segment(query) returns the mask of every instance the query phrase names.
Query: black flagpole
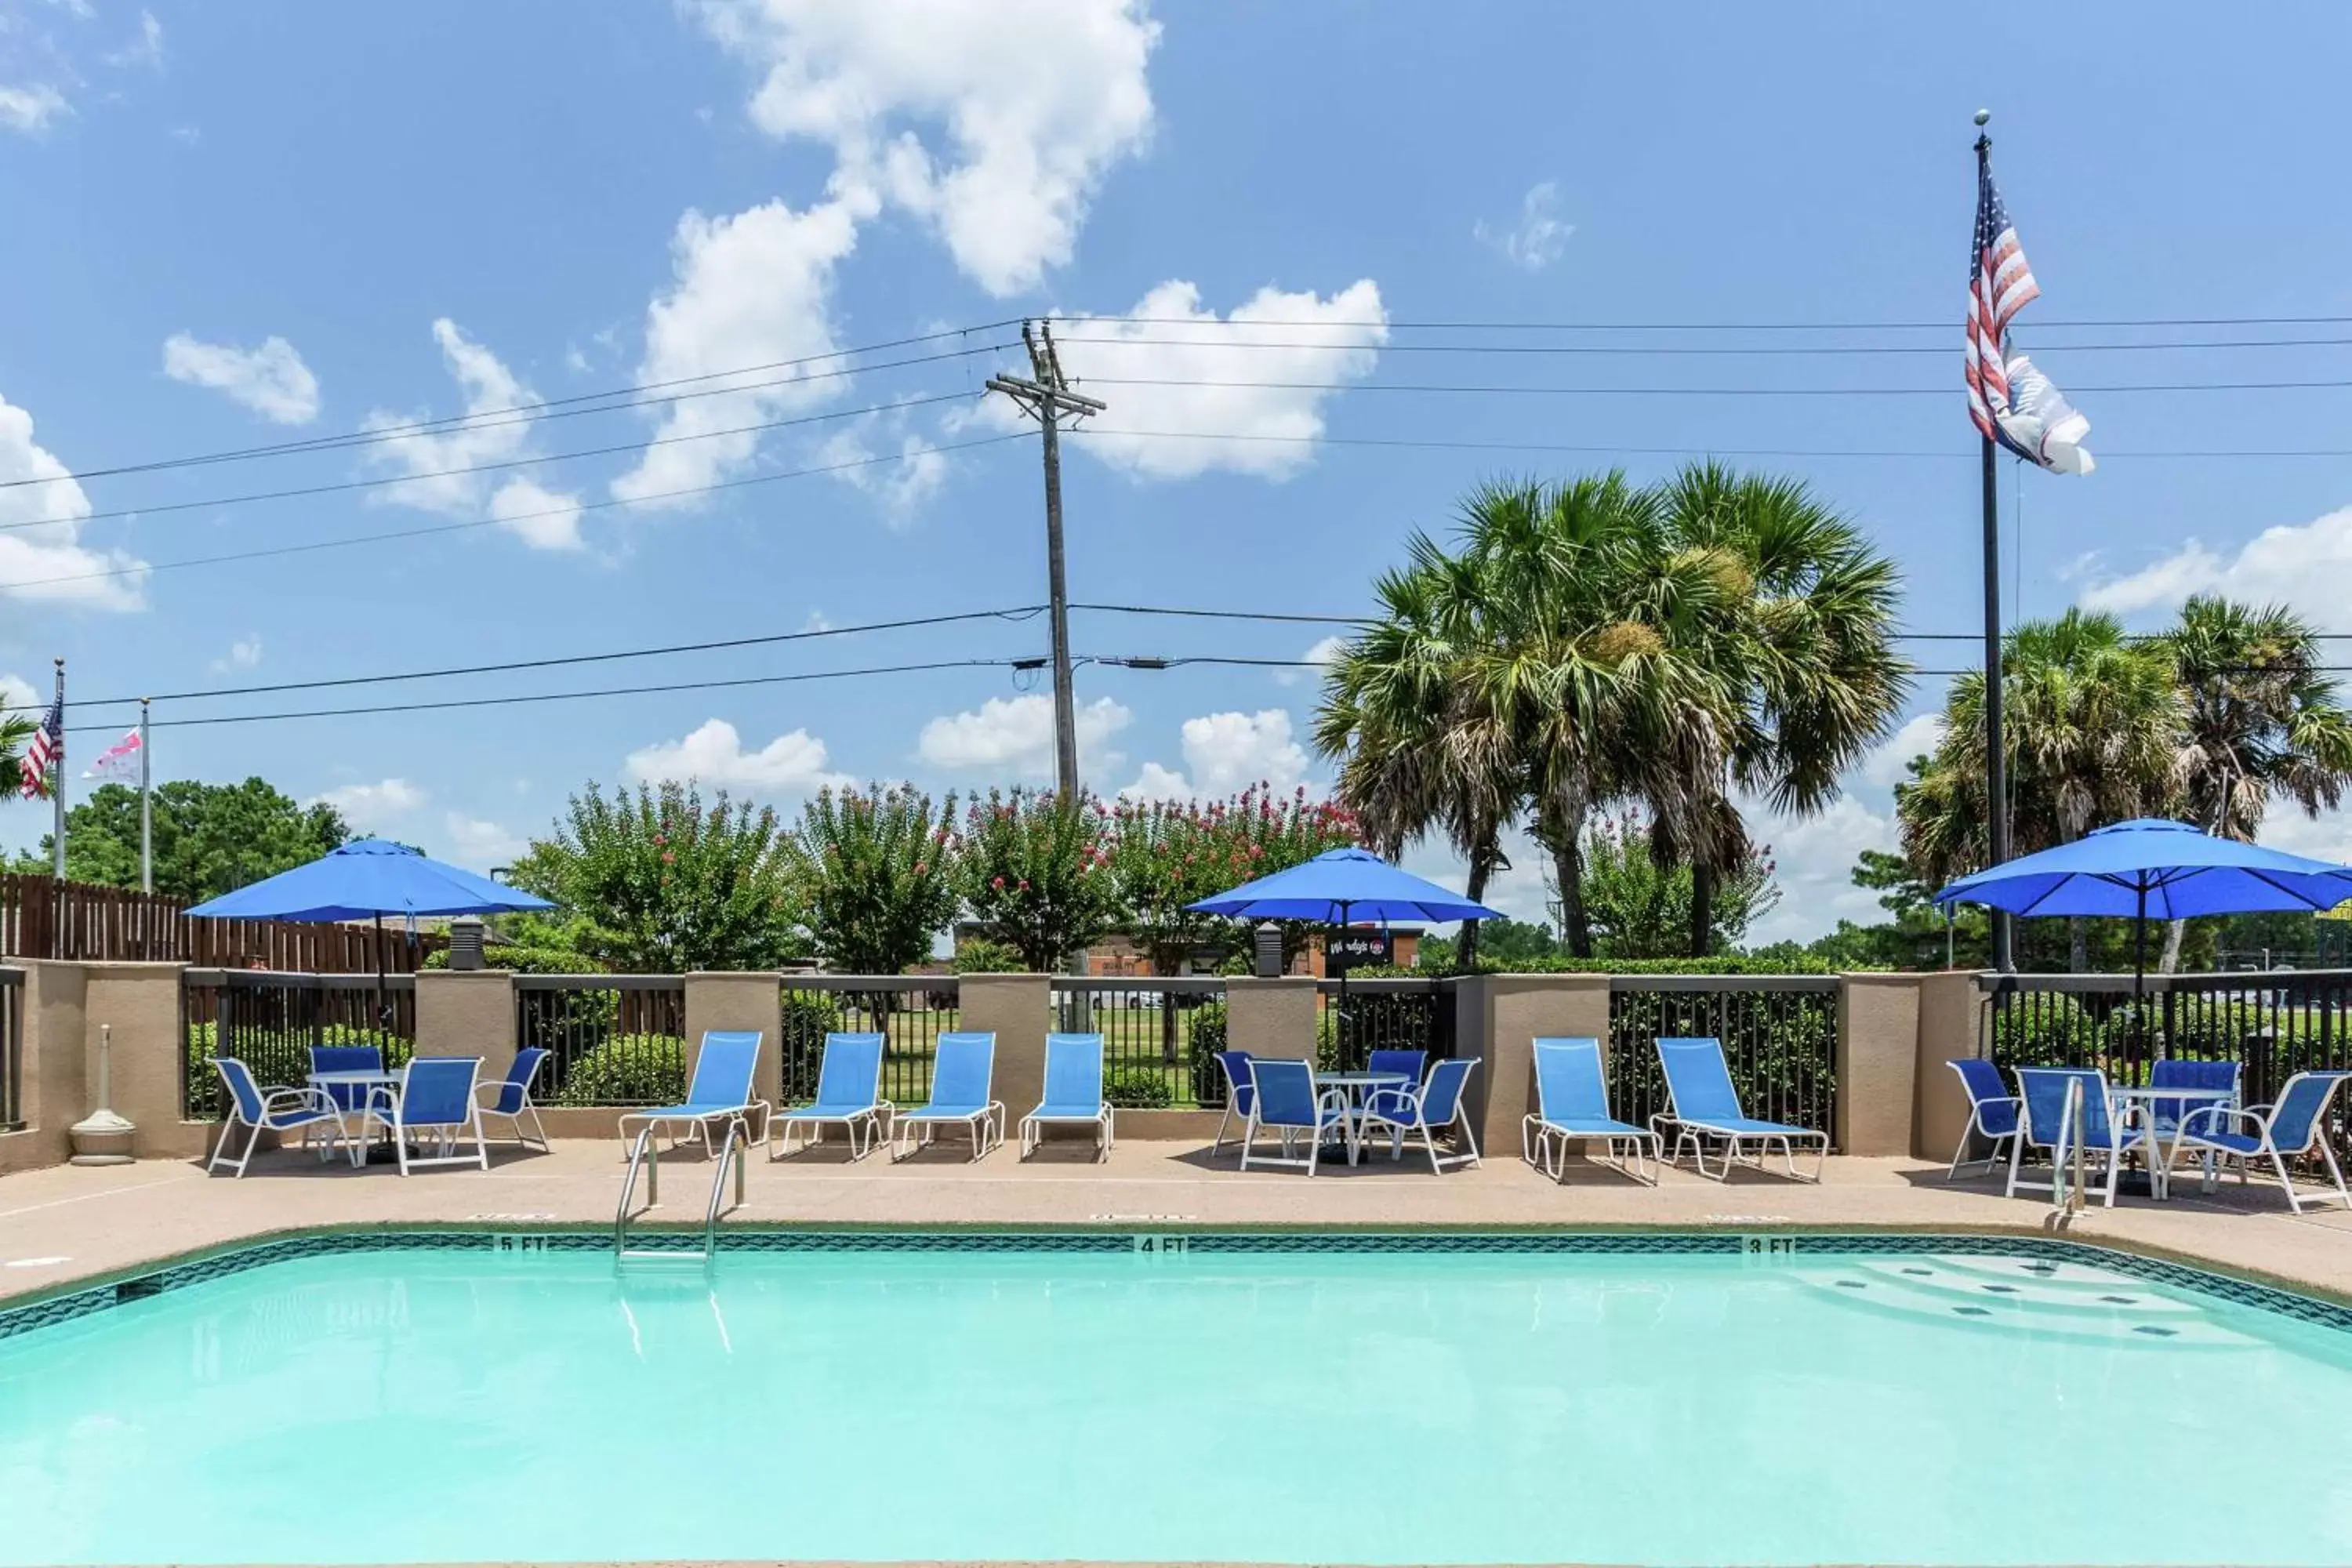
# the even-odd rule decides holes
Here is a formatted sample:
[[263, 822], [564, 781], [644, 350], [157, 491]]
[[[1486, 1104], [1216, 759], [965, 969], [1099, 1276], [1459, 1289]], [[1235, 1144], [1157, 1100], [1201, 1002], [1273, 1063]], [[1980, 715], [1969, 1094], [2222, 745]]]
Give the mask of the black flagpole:
[[[1997, 866], [2010, 858], [2005, 755], [1996, 445], [1990, 436], [1982, 439], [1981, 473], [1983, 556], [1986, 771], [1990, 864]], [[1992, 965], [2004, 973], [2014, 970], [2011, 919], [1997, 907], [1991, 910]], [[1990, 110], [1979, 110], [1973, 118], [1980, 132], [1975, 144], [1979, 174], [1979, 205], [1989, 174], [1990, 138], [1981, 129], [1990, 120]]]

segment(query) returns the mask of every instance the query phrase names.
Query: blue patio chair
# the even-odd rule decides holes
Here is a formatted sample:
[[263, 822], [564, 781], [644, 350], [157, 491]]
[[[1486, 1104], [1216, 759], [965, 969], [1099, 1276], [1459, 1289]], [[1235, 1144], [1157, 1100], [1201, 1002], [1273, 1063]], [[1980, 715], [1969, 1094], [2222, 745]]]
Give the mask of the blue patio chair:
[[2190, 1100], [2157, 1099], [2148, 1102], [2149, 1129], [2162, 1139], [2176, 1136], [2189, 1110], [2237, 1107], [2241, 1086], [2241, 1064], [2235, 1061], [2167, 1058], [2152, 1062], [2148, 1082], [2151, 1089], [2180, 1089], [2226, 1092], [2230, 1099], [2221, 1104], [2202, 1098]]
[[1254, 1059], [1249, 1052], [1236, 1050], [1215, 1052], [1215, 1059], [1226, 1083], [1227, 1094], [1212, 1149], [1213, 1156], [1219, 1151], [1229, 1121], [1238, 1116], [1245, 1128], [1255, 1097], [1252, 1071]]
[[1792, 1144], [1800, 1140], [1814, 1143], [1820, 1151], [1812, 1181], [1821, 1180], [1829, 1138], [1825, 1131], [1746, 1116], [1732, 1081], [1719, 1039], [1707, 1037], [1659, 1037], [1655, 1042], [1667, 1088], [1669, 1109], [1650, 1117], [1653, 1131], [1672, 1124], [1676, 1130], [1670, 1161], [1677, 1161], [1686, 1142], [1700, 1174], [1708, 1175], [1705, 1161], [1705, 1140], [1713, 1138], [1724, 1144], [1723, 1166], [1711, 1179], [1725, 1180], [1739, 1160], [1742, 1144], [1754, 1143], [1759, 1152], [1751, 1163], [1760, 1170], [1764, 1154], [1776, 1143], [1782, 1148], [1790, 1176], [1797, 1177]]
[[2242, 1184], [2247, 1179], [2249, 1163], [2256, 1157], [2267, 1157], [2294, 1213], [2303, 1213], [2304, 1199], [2297, 1194], [2285, 1163], [2287, 1157], [2305, 1155], [2316, 1150], [2323, 1159], [2337, 1199], [2352, 1209], [2352, 1197], [2329, 1141], [2326, 1110], [2336, 1090], [2352, 1071], [2301, 1071], [2289, 1079], [2273, 1104], [2245, 1107], [2210, 1107], [2187, 1110], [2172, 1152], [2175, 1161], [2183, 1150], [2237, 1161]]
[[495, 1097], [481, 1107], [482, 1116], [508, 1120], [519, 1145], [528, 1142], [521, 1122], [528, 1117], [542, 1151], [551, 1148], [531, 1094], [534, 1079], [552, 1053], [549, 1048], [533, 1047], [517, 1052], [504, 1078], [497, 1083], [478, 1086], [478, 1094]]
[[1946, 1180], [1954, 1181], [1972, 1138], [1979, 1134], [1990, 1139], [1990, 1147], [1984, 1162], [1989, 1175], [1997, 1166], [2002, 1155], [2004, 1144], [2017, 1139], [2020, 1128], [2020, 1100], [2008, 1091], [1996, 1065], [1983, 1058], [1948, 1059], [1946, 1065], [1958, 1075], [1970, 1101], [1970, 1117], [1961, 1134]]
[[863, 1158], [887, 1131], [886, 1119], [894, 1108], [879, 1095], [879, 1083], [885, 1052], [885, 1037], [879, 1033], [826, 1033], [814, 1104], [782, 1111], [768, 1119], [770, 1159], [792, 1155], [794, 1129], [803, 1132], [803, 1150], [821, 1137], [825, 1126], [841, 1126], [849, 1135], [852, 1159]]
[[1556, 1181], [1563, 1181], [1568, 1144], [1601, 1141], [1611, 1164], [1625, 1169], [1620, 1144], [1632, 1148], [1636, 1177], [1656, 1184], [1644, 1158], [1644, 1148], [1663, 1164], [1663, 1143], [1659, 1133], [1616, 1120], [1611, 1113], [1601, 1043], [1596, 1037], [1537, 1037], [1533, 1043], [1538, 1109], [1522, 1119], [1522, 1159], [1546, 1171]]
[[1097, 1131], [1097, 1160], [1106, 1160], [1114, 1142], [1114, 1113], [1104, 1095], [1104, 1037], [1099, 1033], [1056, 1033], [1049, 1034], [1046, 1040], [1043, 1100], [1020, 1125], [1024, 1158], [1041, 1145], [1044, 1128], [1052, 1125], [1092, 1125]]
[[[407, 1063], [397, 1087], [378, 1094], [362, 1116], [362, 1132], [371, 1124], [383, 1126], [391, 1135], [403, 1177], [418, 1167], [467, 1164], [488, 1170], [487, 1145], [475, 1091], [481, 1057], [418, 1057]], [[432, 1155], [411, 1152], [429, 1142], [440, 1151]], [[457, 1145], [470, 1140], [473, 1153], [457, 1152]]]
[[[2018, 1139], [2011, 1144], [2009, 1179], [2004, 1195], [2013, 1195], [2019, 1191], [2056, 1191], [2056, 1175], [2074, 1151], [2075, 1131], [2067, 1113], [2071, 1096], [2077, 1084], [2081, 1092], [2080, 1142], [2084, 1156], [2105, 1163], [2105, 1205], [2112, 1208], [2120, 1168], [2127, 1156], [2148, 1146], [2143, 1131], [2120, 1124], [2113, 1115], [2105, 1074], [2097, 1069], [2062, 1068], [2019, 1068], [2017, 1071], [2021, 1104], [2021, 1124]], [[2023, 1150], [2028, 1147], [2048, 1151], [2054, 1173], [2051, 1183], [2022, 1182], [2019, 1175]]]
[[[1360, 1121], [1359, 1147], [1377, 1132], [1385, 1131], [1390, 1135], [1392, 1161], [1401, 1159], [1405, 1137], [1418, 1131], [1435, 1173], [1451, 1164], [1478, 1164], [1480, 1157], [1464, 1100], [1464, 1089], [1472, 1069], [1477, 1065], [1475, 1058], [1444, 1058], [1433, 1065], [1425, 1080], [1411, 1090], [1379, 1092], [1368, 1102]], [[1463, 1152], [1441, 1158], [1434, 1144], [1434, 1133], [1450, 1130], [1461, 1142]]]
[[[773, 1107], [755, 1096], [754, 1084], [762, 1031], [709, 1031], [704, 1034], [686, 1100], [678, 1104], [625, 1112], [617, 1122], [625, 1147], [631, 1142], [634, 1124], [657, 1130], [683, 1125], [701, 1140], [707, 1152], [714, 1150], [713, 1128], [733, 1121], [748, 1121], [753, 1111], [761, 1113], [760, 1131], [765, 1133]], [[682, 1141], [673, 1136], [673, 1147]]]
[[915, 1110], [897, 1112], [892, 1119], [893, 1159], [912, 1153], [916, 1142], [928, 1143], [940, 1126], [966, 1124], [971, 1138], [971, 1158], [975, 1161], [1002, 1142], [1006, 1110], [1003, 1103], [992, 1098], [994, 1032], [948, 1032], [937, 1036], [928, 1103]]
[[[308, 1147], [317, 1133], [332, 1128], [329, 1141], [320, 1147], [320, 1159], [323, 1163], [349, 1136], [341, 1107], [324, 1089], [308, 1087], [260, 1087], [246, 1063], [235, 1058], [218, 1058], [214, 1063], [230, 1100], [220, 1137], [205, 1166], [207, 1175], [224, 1163], [232, 1163], [235, 1176], [243, 1176], [263, 1131], [285, 1133], [300, 1131], [302, 1145]], [[251, 1129], [242, 1154], [230, 1162], [226, 1152], [239, 1126]]]
[[[346, 1072], [383, 1072], [383, 1056], [378, 1045], [338, 1046], [315, 1045], [308, 1048], [311, 1073]], [[333, 1084], [320, 1086], [342, 1111], [348, 1114], [363, 1110], [375, 1087], [352, 1084]]]
[[[1259, 1155], [1256, 1163], [1302, 1168], [1313, 1175], [1325, 1137], [1335, 1131], [1342, 1136], [1352, 1164], [1355, 1152], [1355, 1126], [1345, 1089], [1336, 1088], [1318, 1093], [1312, 1064], [1291, 1058], [1255, 1058], [1251, 1062], [1254, 1092], [1241, 1140], [1241, 1169], [1250, 1169], [1254, 1144], [1262, 1132], [1274, 1131], [1281, 1137], [1281, 1156]], [[1308, 1146], [1304, 1158], [1294, 1153], [1296, 1140], [1304, 1134]]]

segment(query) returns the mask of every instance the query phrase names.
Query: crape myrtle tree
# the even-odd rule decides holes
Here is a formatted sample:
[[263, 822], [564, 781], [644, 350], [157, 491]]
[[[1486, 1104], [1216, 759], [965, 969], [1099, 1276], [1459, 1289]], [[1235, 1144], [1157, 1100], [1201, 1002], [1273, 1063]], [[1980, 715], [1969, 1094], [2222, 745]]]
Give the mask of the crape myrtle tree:
[[1111, 823], [1099, 803], [1083, 793], [1072, 799], [1053, 792], [1015, 788], [1008, 794], [995, 790], [970, 805], [960, 846], [957, 879], [963, 901], [974, 917], [993, 926], [999, 938], [1018, 951], [1030, 971], [1047, 973], [1060, 969], [1065, 960], [1118, 925], [1124, 910], [1113, 863]]
[[622, 972], [677, 973], [698, 970], [768, 969], [801, 952], [801, 901], [792, 858], [775, 812], [734, 802], [721, 790], [707, 805], [694, 785], [667, 782], [605, 796], [593, 783], [572, 798], [550, 837], [534, 840], [509, 873], [512, 883], [559, 903], [570, 918], [567, 940], [590, 956]]
[[930, 956], [933, 934], [953, 921], [959, 900], [954, 878], [956, 846], [952, 829], [956, 798], [951, 795], [935, 807], [931, 797], [908, 785], [821, 791], [805, 806], [793, 845], [806, 893], [806, 920], [816, 950], [836, 973], [894, 975]]

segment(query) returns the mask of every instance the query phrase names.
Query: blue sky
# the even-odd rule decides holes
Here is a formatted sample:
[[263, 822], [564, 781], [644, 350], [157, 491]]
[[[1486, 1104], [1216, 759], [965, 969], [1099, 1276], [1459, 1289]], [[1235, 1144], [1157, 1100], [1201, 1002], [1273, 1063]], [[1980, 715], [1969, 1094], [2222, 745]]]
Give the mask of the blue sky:
[[[2101, 391], [2188, 383], [2349, 380], [2346, 346], [2104, 350], [2099, 343], [2352, 337], [2352, 325], [2065, 327], [2060, 323], [2352, 316], [2340, 79], [2352, 12], [2314, 4], [2217, 29], [2202, 6], [2081, 6], [2063, 47], [1987, 55], [1977, 18], [1905, 6], [1271, 6], [1071, 0], [412, 5], [0, 0], [0, 478], [48, 479], [0, 491], [0, 679], [45, 689], [54, 656], [86, 699], [512, 660], [1034, 605], [1043, 595], [1036, 450], [976, 395], [1007, 333], [960, 330], [1037, 314], [1182, 317], [1182, 322], [1067, 324], [1065, 365], [1112, 406], [1066, 464], [1075, 599], [1341, 616], [1365, 607], [1367, 579], [1480, 477], [1622, 464], [1646, 478], [1696, 451], [1897, 454], [1744, 458], [1804, 475], [1903, 563], [1912, 630], [1969, 631], [1979, 594], [1974, 442], [1957, 383], [1973, 109], [1992, 107], [2001, 184], [2044, 292], [2014, 331], [2093, 420], [2094, 477], [2023, 476], [2021, 608], [2040, 615], [2085, 598], [2152, 624], [2198, 585], [2284, 600], [2352, 633], [2352, 391]], [[691, 773], [788, 807], [827, 778], [911, 778], [945, 790], [1050, 773], [1044, 699], [992, 668], [531, 706], [157, 729], [158, 776], [266, 777], [457, 860], [497, 864], [583, 783]], [[1266, 669], [1080, 670], [1089, 784], [1171, 790], [1328, 778], [1303, 745], [1314, 682]], [[160, 704], [167, 719], [1042, 654], [1042, 622], [967, 624], [498, 677]], [[1872, 906], [1843, 883], [1855, 849], [1892, 841], [1886, 791], [1916, 725], [1814, 823], [1765, 823], [1790, 892], [1766, 935], [1807, 935]], [[1302, 656], [1318, 628], [1078, 615], [1079, 654]], [[93, 469], [518, 407], [522, 414], [313, 453], [110, 477]], [[1865, 355], [1462, 353], [1466, 345], [1906, 348]], [[1806, 331], [1480, 331], [1455, 323], [1809, 323]], [[713, 395], [554, 417], [566, 400], [688, 378]], [[207, 565], [173, 562], [429, 528], [414, 537]], [[2337, 853], [2352, 832], [2282, 821], [2280, 842]], [[1538, 912], [1537, 856], [1523, 853], [1500, 901]], [[392, 478], [406, 483], [273, 501], [253, 493]], [[47, 813], [0, 811], [0, 844], [29, 843]], [[1430, 385], [1620, 389], [1587, 395], [1416, 392]], [[1529, 445], [1515, 451], [1349, 445], [1391, 439]], [[943, 331], [960, 335], [845, 359], [843, 351]], [[1929, 668], [1968, 650], [1916, 645]]]

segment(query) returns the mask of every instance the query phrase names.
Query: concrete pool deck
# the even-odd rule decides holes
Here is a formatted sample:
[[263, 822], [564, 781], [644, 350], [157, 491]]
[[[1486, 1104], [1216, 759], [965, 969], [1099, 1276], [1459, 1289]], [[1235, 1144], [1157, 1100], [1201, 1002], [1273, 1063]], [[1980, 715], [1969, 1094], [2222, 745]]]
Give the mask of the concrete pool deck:
[[[1214, 1160], [1192, 1142], [1124, 1142], [1098, 1164], [1084, 1145], [1054, 1144], [1026, 1162], [1003, 1147], [974, 1165], [947, 1142], [896, 1165], [880, 1152], [852, 1164], [836, 1145], [772, 1164], [754, 1152], [745, 1201], [725, 1225], [1036, 1227], [1711, 1227], [1742, 1230], [1818, 1227], [1927, 1231], [2007, 1231], [2128, 1247], [2352, 1301], [2352, 1215], [2336, 1207], [2290, 1215], [2275, 1184], [2225, 1184], [2209, 1197], [2184, 1173], [2167, 1204], [2132, 1196], [2062, 1219], [2043, 1198], [2002, 1198], [1996, 1180], [1944, 1184], [1944, 1167], [1908, 1158], [1831, 1158], [1821, 1184], [1744, 1170], [1724, 1184], [1673, 1169], [1652, 1189], [1596, 1163], [1571, 1163], [1562, 1186], [1500, 1151], [1480, 1166], [1432, 1174], [1425, 1163], [1375, 1156], [1353, 1170], [1239, 1172], [1231, 1147]], [[152, 1159], [117, 1167], [52, 1167], [0, 1177], [0, 1302], [130, 1270], [178, 1256], [281, 1234], [330, 1227], [610, 1226], [625, 1167], [615, 1141], [556, 1140], [551, 1152], [494, 1148], [489, 1171], [442, 1168], [403, 1178], [386, 1164], [359, 1169], [290, 1151], [261, 1153], [244, 1180], [205, 1175], [199, 1162]], [[690, 1151], [663, 1161], [662, 1205], [642, 1223], [699, 1226], [712, 1168]]]

